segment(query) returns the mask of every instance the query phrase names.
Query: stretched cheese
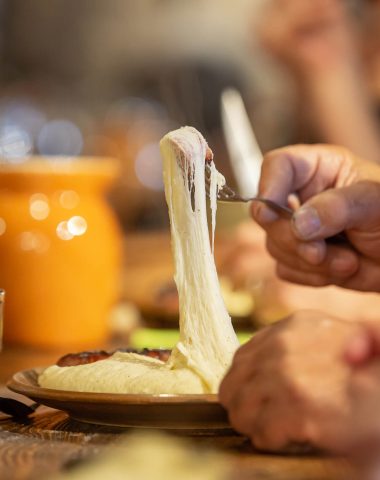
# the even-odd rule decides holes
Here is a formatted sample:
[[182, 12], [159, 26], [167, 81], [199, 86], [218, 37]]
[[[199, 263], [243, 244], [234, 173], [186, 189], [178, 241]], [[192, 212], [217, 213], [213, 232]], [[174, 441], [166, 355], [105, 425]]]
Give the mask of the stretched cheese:
[[[220, 290], [213, 254], [210, 247], [210, 239], [207, 219], [205, 185], [205, 162], [207, 145], [202, 135], [193, 128], [186, 127], [170, 133], [160, 142], [164, 161], [164, 177], [165, 191], [171, 224], [172, 249], [174, 254], [175, 276], [179, 297], [180, 340], [173, 352], [170, 362], [174, 365], [184, 363], [201, 377], [212, 392], [216, 391], [238, 345], [237, 339], [232, 327], [231, 320], [224, 304]], [[214, 234], [217, 188], [224, 180], [211, 161], [211, 186], [210, 190], [212, 213], [212, 238]]]
[[[205, 162], [208, 146], [202, 135], [192, 127], [185, 127], [165, 135], [160, 144], [163, 160], [165, 194], [170, 216], [172, 248], [175, 266], [175, 276], [179, 297], [179, 319], [180, 338], [167, 363], [135, 354], [118, 352], [108, 359], [85, 365], [66, 367], [51, 366], [40, 375], [39, 382], [42, 387], [79, 391], [122, 393], [178, 394], [187, 393], [216, 393], [220, 382], [239, 344], [221, 295], [211, 246], [207, 217], [205, 185]], [[213, 245], [215, 223], [217, 190], [224, 182], [224, 178], [217, 171], [211, 159], [210, 204], [212, 217], [211, 240]]]

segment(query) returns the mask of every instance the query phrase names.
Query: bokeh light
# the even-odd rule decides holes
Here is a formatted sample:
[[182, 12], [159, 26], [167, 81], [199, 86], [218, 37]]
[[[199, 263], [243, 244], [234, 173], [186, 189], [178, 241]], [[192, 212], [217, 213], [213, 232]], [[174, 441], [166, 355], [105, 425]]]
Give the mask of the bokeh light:
[[45, 235], [39, 232], [29, 231], [25, 231], [20, 234], [19, 239], [19, 244], [21, 249], [26, 252], [32, 252], [40, 254], [44, 253], [48, 250], [50, 246], [50, 242], [49, 238]]
[[3, 235], [6, 231], [6, 223], [4, 219], [0, 217], [0, 235]]
[[57, 225], [56, 232], [57, 236], [62, 240], [68, 241], [74, 238], [74, 235], [69, 231], [68, 226], [68, 222], [66, 221], [62, 221]]
[[74, 236], [80, 236], [84, 234], [87, 230], [87, 223], [85, 219], [83, 217], [79, 216], [73, 216], [68, 220], [67, 225], [68, 231]]
[[135, 160], [135, 173], [142, 185], [156, 191], [162, 191], [164, 187], [162, 175], [162, 162], [158, 143], [150, 143], [144, 146], [138, 153]]
[[37, 147], [40, 154], [48, 156], [50, 155], [71, 156], [80, 154], [83, 147], [83, 139], [81, 131], [73, 122], [66, 120], [53, 120], [46, 123], [42, 128], [38, 135], [37, 142]]
[[29, 208], [30, 214], [35, 220], [43, 220], [47, 218], [50, 212], [50, 209], [47, 196], [43, 194], [33, 194], [30, 198], [29, 204]]
[[20, 127], [15, 125], [9, 125], [0, 127], [0, 155], [10, 162], [17, 163], [21, 161], [32, 152], [33, 145], [32, 139], [27, 131]]
[[72, 209], [76, 207], [79, 203], [80, 199], [78, 193], [72, 190], [65, 190], [60, 193], [59, 197], [59, 201], [62, 207], [68, 209]]
[[0, 100], [0, 125], [3, 127], [18, 127], [27, 132], [32, 137], [36, 136], [46, 121], [46, 116], [41, 110], [32, 104], [29, 100], [21, 98], [7, 98]]

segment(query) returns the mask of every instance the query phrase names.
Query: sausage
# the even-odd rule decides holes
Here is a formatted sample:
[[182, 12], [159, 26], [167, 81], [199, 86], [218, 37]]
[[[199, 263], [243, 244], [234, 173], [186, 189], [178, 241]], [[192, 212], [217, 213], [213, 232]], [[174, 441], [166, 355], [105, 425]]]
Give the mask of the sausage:
[[115, 351], [111, 352], [107, 352], [103, 350], [86, 351], [77, 353], [70, 353], [62, 357], [58, 360], [56, 364], [61, 367], [68, 366], [74, 366], [86, 364], [93, 363], [97, 361], [106, 359], [113, 355], [117, 351], [141, 354], [152, 358], [156, 358], [162, 361], [167, 361], [171, 353], [171, 350], [165, 349], [149, 349], [145, 348], [140, 350], [129, 348], [120, 348]]
[[95, 350], [93, 351], [86, 351], [78, 353], [70, 353], [62, 357], [57, 361], [57, 365], [61, 367], [66, 366], [73, 366], [86, 364], [91, 363], [111, 357], [111, 353], [101, 350]]

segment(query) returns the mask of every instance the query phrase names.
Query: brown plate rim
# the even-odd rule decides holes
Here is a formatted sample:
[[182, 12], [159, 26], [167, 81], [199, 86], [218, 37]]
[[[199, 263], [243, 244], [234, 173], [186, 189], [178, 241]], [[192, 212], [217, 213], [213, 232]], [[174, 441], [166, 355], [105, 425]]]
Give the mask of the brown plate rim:
[[110, 403], [130, 405], [144, 404], [161, 405], [169, 404], [174, 405], [180, 405], [192, 403], [201, 404], [211, 404], [220, 405], [217, 394], [183, 394], [179, 395], [171, 394], [162, 394], [158, 395], [144, 394], [124, 394], [93, 392], [81, 392], [46, 388], [34, 385], [27, 381], [27, 376], [33, 374], [39, 375], [46, 367], [35, 367], [35, 368], [23, 370], [16, 372], [6, 384], [7, 388], [16, 393], [24, 395], [31, 398], [37, 398], [43, 400], [55, 400], [75, 402], [79, 403], [83, 401], [96, 404]]

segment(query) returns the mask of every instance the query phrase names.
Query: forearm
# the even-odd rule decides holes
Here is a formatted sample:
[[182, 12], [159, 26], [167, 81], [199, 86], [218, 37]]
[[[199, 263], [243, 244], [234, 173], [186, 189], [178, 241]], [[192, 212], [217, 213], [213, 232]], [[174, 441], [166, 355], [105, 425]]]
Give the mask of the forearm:
[[367, 94], [364, 81], [359, 71], [350, 65], [344, 65], [333, 69], [329, 69], [316, 73], [304, 83], [310, 111], [311, 120], [325, 142], [345, 146], [359, 156], [380, 163], [380, 129], [377, 124], [376, 118]]

